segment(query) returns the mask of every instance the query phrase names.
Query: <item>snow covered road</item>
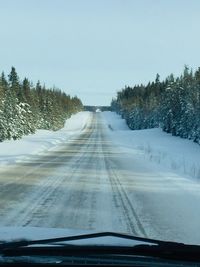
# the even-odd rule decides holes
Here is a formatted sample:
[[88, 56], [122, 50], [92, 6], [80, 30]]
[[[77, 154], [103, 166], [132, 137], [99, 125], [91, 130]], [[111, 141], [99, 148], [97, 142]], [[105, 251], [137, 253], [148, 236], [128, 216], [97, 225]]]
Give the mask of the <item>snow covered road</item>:
[[47, 151], [41, 155], [34, 155], [19, 163], [7, 166], [1, 173], [0, 184], [0, 226], [25, 226], [46, 227], [67, 228], [100, 231], [112, 231], [125, 232], [140, 236], [185, 242], [200, 243], [199, 227], [200, 223], [200, 185], [171, 173], [164, 172], [143, 160], [131, 151], [118, 147], [112, 139], [111, 128], [100, 113], [94, 113], [90, 122], [79, 134]]
[[30, 161], [26, 161], [5, 171], [1, 176], [1, 186], [0, 197], [1, 201], [0, 220], [0, 225], [21, 226], [35, 226], [84, 229], [126, 231], [136, 234], [144, 234], [144, 229], [142, 228], [132, 205], [119, 181], [111, 164], [110, 159], [122, 156], [114, 148], [111, 142], [107, 141], [103, 133], [104, 128], [101, 119], [100, 114], [94, 114], [91, 125], [78, 136], [59, 146], [42, 156], [31, 157]]

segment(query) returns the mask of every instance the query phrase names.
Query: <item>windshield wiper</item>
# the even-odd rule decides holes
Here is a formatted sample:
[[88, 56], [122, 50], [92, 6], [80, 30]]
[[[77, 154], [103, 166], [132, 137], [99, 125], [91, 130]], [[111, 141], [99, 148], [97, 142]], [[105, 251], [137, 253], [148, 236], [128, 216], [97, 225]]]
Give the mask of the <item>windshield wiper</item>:
[[98, 233], [86, 234], [70, 236], [54, 238], [45, 239], [33, 240], [21, 240], [17, 241], [5, 242], [0, 243], [0, 252], [2, 249], [13, 248], [23, 247], [25, 246], [49, 244], [65, 242], [82, 240], [99, 238], [102, 237], [113, 237], [120, 238], [128, 240], [138, 241], [142, 242], [153, 243], [157, 244], [163, 241], [159, 241], [152, 239], [144, 238], [130, 235], [113, 232], [102, 232]]
[[[97, 233], [80, 235], [63, 237], [47, 239], [26, 241], [26, 240], [17, 241], [13, 242], [6, 242], [0, 244], [0, 256], [6, 256], [43, 255], [53, 256], [86, 255], [94, 256], [95, 255], [108, 255], [145, 256], [160, 258], [165, 259], [181, 260], [196, 261], [200, 261], [200, 246], [196, 245], [188, 245], [181, 243], [160, 241], [152, 239], [137, 237], [125, 234], [116, 233], [110, 232], [104, 232], [100, 233]], [[141, 242], [141, 244], [136, 244], [124, 246], [110, 245], [84, 245], [66, 244], [66, 242], [71, 241], [83, 240], [97, 238], [101, 237], [114, 237]]]

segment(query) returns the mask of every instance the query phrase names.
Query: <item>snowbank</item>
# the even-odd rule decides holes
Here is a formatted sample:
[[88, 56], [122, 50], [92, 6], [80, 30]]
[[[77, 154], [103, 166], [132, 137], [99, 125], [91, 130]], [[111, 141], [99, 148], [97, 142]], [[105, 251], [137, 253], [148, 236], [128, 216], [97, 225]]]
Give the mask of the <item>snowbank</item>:
[[80, 131], [84, 130], [91, 117], [91, 112], [80, 112], [70, 117], [66, 122], [64, 128], [55, 132], [47, 130], [39, 130], [34, 134], [27, 136], [25, 136], [21, 139], [15, 141], [11, 140], [0, 143], [0, 165], [9, 164], [20, 161], [25, 159], [29, 156], [35, 154], [39, 154], [51, 148], [60, 143], [67, 141], [70, 137], [80, 133]]
[[162, 130], [157, 128], [153, 129], [137, 130], [130, 130], [127, 126], [125, 122], [120, 116], [113, 112], [103, 112], [102, 115], [107, 125], [107, 131], [110, 136], [115, 143], [130, 152], [134, 153], [150, 160], [157, 163], [178, 174], [200, 179], [200, 146], [190, 141], [179, 137], [175, 137], [162, 131]]

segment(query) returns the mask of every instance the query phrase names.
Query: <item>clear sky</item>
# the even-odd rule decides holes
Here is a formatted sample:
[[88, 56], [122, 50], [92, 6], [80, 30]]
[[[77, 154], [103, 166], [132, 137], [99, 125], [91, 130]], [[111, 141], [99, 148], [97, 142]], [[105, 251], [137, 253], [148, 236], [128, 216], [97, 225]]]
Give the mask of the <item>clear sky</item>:
[[4, 70], [7, 74], [10, 70], [11, 66], [15, 66], [20, 77], [26, 76], [34, 82], [38, 80], [50, 87], [54, 85], [72, 95], [76, 95], [81, 98], [84, 104], [99, 105], [108, 105], [117, 92], [126, 85], [132, 85], [140, 83], [146, 83], [150, 80], [154, 80], [157, 72], [164, 78], [172, 72], [178, 75], [182, 72], [185, 63], [194, 69], [200, 66], [200, 0], [194, 0], [60, 0], [0, 0], [0, 71]]

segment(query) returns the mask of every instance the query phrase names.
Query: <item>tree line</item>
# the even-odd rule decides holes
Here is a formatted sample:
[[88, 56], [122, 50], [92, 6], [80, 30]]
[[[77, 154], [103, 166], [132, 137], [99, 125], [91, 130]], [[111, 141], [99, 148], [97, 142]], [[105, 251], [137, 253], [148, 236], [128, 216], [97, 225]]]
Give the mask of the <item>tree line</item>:
[[83, 106], [80, 99], [76, 97], [72, 97], [63, 92], [59, 89], [55, 88], [47, 88], [38, 81], [36, 85], [35, 85], [26, 78], [21, 81], [18, 76], [16, 70], [13, 66], [10, 73], [7, 78], [3, 71], [0, 77], [0, 141], [8, 139], [18, 139], [25, 135], [33, 133], [38, 129], [57, 130], [63, 127], [66, 119], [67, 119], [74, 113], [83, 110]]
[[150, 82], [146, 85], [136, 85], [133, 87], [127, 86], [117, 93], [117, 98], [112, 100], [111, 106], [113, 110], [122, 115], [130, 129], [143, 129], [159, 127], [163, 129], [164, 132], [170, 133], [175, 136], [181, 136], [179, 137], [190, 139], [200, 144], [200, 68], [194, 71], [185, 66], [183, 73], [178, 77], [176, 77], [172, 74], [162, 81], [160, 81], [160, 77], [158, 73], [154, 82]]

